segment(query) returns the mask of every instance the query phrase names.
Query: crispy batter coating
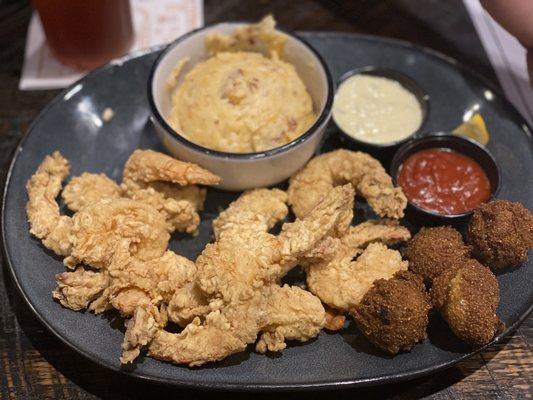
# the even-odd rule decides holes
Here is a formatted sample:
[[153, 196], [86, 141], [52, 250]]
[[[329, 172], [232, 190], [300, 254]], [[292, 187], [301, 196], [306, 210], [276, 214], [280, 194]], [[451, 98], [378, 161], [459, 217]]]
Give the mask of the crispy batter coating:
[[104, 174], [97, 174], [84, 172], [79, 176], [72, 178], [69, 183], [65, 186], [61, 195], [65, 203], [69, 209], [75, 212], [86, 206], [97, 202], [104, 199], [117, 199], [122, 197], [121, 189], [116, 183]]
[[286, 347], [285, 340], [297, 340], [303, 342], [316, 337], [325, 324], [326, 320], [325, 312], [320, 300], [309, 292], [298, 287], [286, 285], [280, 287], [276, 285], [271, 285], [267, 288], [270, 292], [267, 297], [266, 306], [262, 311], [264, 312], [264, 321], [261, 322], [261, 328], [262, 334], [256, 345], [256, 351], [263, 353], [267, 351], [281, 351]]
[[221, 178], [194, 164], [179, 161], [164, 154], [149, 150], [136, 150], [130, 157], [126, 163], [123, 174], [123, 182], [121, 187], [126, 197], [145, 202], [158, 210], [166, 220], [169, 232], [180, 231], [196, 234], [200, 221], [198, 211], [202, 210], [207, 190], [199, 188], [194, 184], [217, 184]]
[[[242, 226], [247, 229], [248, 224], [259, 224], [258, 231], [268, 231], [279, 221], [283, 220], [288, 213], [288, 209], [286, 205], [287, 200], [287, 196], [284, 191], [277, 189], [254, 189], [256, 190], [247, 191], [231, 204], [226, 210], [222, 211], [213, 223], [214, 234], [216, 239], [220, 238], [222, 232], [232, 230], [235, 226], [240, 230]], [[250, 222], [243, 219], [250, 217], [249, 211], [255, 215]]]
[[[279, 236], [268, 234], [268, 227], [285, 214], [280, 204], [265, 207], [267, 196], [274, 203], [283, 201], [281, 194], [277, 189], [256, 194], [249, 192], [243, 195], [258, 199], [257, 203], [246, 198], [233, 204], [230, 211], [216, 224], [218, 241], [207, 246], [197, 260], [199, 287], [209, 298], [212, 311], [202, 320], [197, 317], [178, 335], [159, 330], [149, 345], [149, 355], [156, 358], [194, 366], [223, 359], [229, 355], [243, 350], [256, 340], [258, 333], [264, 329], [268, 334], [261, 338], [258, 350], [279, 350], [283, 348], [285, 339], [307, 340], [321, 329], [325, 323], [325, 313], [319, 301], [295, 288], [278, 288], [277, 283], [282, 276], [299, 262], [298, 256], [303, 256], [334, 230], [336, 225], [342, 222], [353, 207], [353, 189], [349, 186], [334, 188], [303, 220], [288, 224]], [[279, 315], [280, 300], [294, 298], [290, 315]], [[243, 207], [240, 218], [232, 217], [239, 214], [239, 207]], [[253, 203], [258, 205], [255, 213]], [[272, 310], [265, 313], [260, 310]]]
[[475, 260], [467, 259], [458, 269], [448, 270], [434, 280], [431, 291], [431, 295], [434, 306], [438, 309], [457, 337], [467, 343], [478, 346], [483, 345], [491, 341], [502, 325], [496, 313], [499, 302], [499, 287], [497, 279], [490, 270]]
[[346, 319], [345, 315], [341, 314], [336, 310], [326, 306], [325, 308], [326, 316], [326, 323], [324, 328], [330, 331], [337, 331], [343, 329]]
[[294, 223], [287, 223], [282, 226], [280, 237], [283, 243], [283, 252], [297, 258], [306, 257], [316, 252], [316, 248], [320, 246], [321, 241], [324, 239], [328, 240], [334, 237], [339, 237], [345, 234], [348, 229], [353, 218], [353, 201], [354, 191], [350, 184], [334, 188], [323, 198], [315, 206], [305, 217], [296, 219]]
[[176, 231], [185, 232], [192, 234], [196, 234], [200, 221], [200, 217], [198, 211], [202, 210], [206, 194], [206, 190], [195, 185], [191, 185], [182, 187], [178, 187], [174, 184], [165, 182], [158, 182], [150, 183], [136, 182], [125, 179], [121, 186], [126, 197], [149, 204], [162, 214], [166, 222], [169, 233]]
[[74, 272], [64, 272], [56, 275], [56, 280], [58, 284], [57, 288], [53, 292], [53, 297], [57, 300], [65, 307], [77, 311], [86, 309], [90, 303], [100, 295], [109, 284], [109, 279], [107, 275], [99, 272], [85, 270], [84, 268], [78, 267]]
[[370, 243], [377, 242], [388, 245], [392, 245], [403, 242], [411, 238], [410, 233], [408, 229], [400, 225], [398, 220], [390, 219], [382, 219], [378, 220], [369, 220], [349, 228], [345, 235], [341, 237], [341, 241], [345, 246], [349, 246], [353, 248], [366, 248]]
[[199, 304], [194, 296], [184, 298], [186, 291], [190, 289], [190, 285], [195, 281], [197, 269], [193, 262], [168, 250], [160, 257], [144, 261], [130, 256], [128, 241], [122, 241], [116, 250], [111, 263], [105, 272], [109, 277], [109, 283], [105, 290], [93, 304], [92, 302], [90, 309], [98, 313], [112, 307], [120, 312], [124, 316], [131, 316], [137, 306], [150, 304], [158, 307], [163, 303], [167, 304], [173, 301], [177, 291], [179, 291], [180, 300], [175, 302], [172, 311], [168, 316], [170, 320], [185, 326], [193, 317], [183, 317], [182, 313], [190, 315], [192, 309], [196, 309], [200, 314], [205, 313], [209, 309], [197, 310], [201, 305], [208, 306], [204, 299], [204, 304]]
[[325, 304], [342, 312], [348, 312], [357, 305], [376, 280], [390, 278], [398, 271], [407, 269], [408, 263], [403, 261], [399, 251], [388, 249], [383, 243], [370, 243], [360, 256], [353, 260], [361, 251], [361, 249], [342, 245], [339, 240], [332, 259], [328, 259], [324, 262], [317, 262], [306, 266], [307, 284], [310, 291], [321, 299]]
[[401, 189], [393, 186], [391, 178], [379, 162], [368, 154], [361, 152], [356, 152], [340, 149], [320, 155], [314, 158], [290, 179], [290, 183], [288, 191], [289, 203], [296, 216], [302, 217], [332, 188], [336, 186], [351, 183], [359, 195], [365, 198], [374, 211], [381, 217], [399, 218], [403, 217], [405, 208], [407, 204], [407, 200]]
[[518, 265], [527, 261], [528, 251], [533, 248], [533, 214], [521, 204], [503, 200], [499, 200], [482, 205], [475, 210], [468, 226], [467, 235], [467, 241], [472, 246], [474, 256], [485, 265], [497, 269]]
[[219, 177], [195, 164], [184, 162], [173, 158], [162, 153], [151, 150], [135, 150], [126, 163], [124, 170], [123, 176], [125, 180], [148, 183], [160, 181], [167, 182], [171, 182], [183, 186], [194, 184], [214, 185], [219, 183], [220, 179]]
[[426, 283], [431, 283], [438, 276], [447, 270], [452, 269], [461, 264], [465, 259], [469, 258], [470, 250], [464, 243], [460, 233], [451, 227], [445, 226], [444, 227], [428, 228], [422, 228], [408, 243], [403, 255], [409, 262], [409, 269], [413, 272], [422, 276]]
[[391, 354], [395, 354], [401, 351], [409, 350], [418, 342], [427, 337], [426, 329], [428, 322], [428, 313], [431, 307], [422, 278], [408, 271], [401, 271], [389, 279], [381, 279], [377, 280], [358, 305], [351, 311], [357, 325], [365, 337], [377, 347]]
[[[167, 222], [162, 214], [147, 203], [124, 198], [103, 199], [83, 207], [71, 217], [60, 215], [56, 198], [61, 189], [61, 183], [69, 171], [69, 164], [58, 151], [51, 156], [47, 156], [27, 184], [28, 197], [27, 212], [30, 225], [30, 232], [42, 240], [44, 246], [51, 249], [59, 255], [66, 256], [64, 263], [71, 268], [82, 262], [94, 268], [104, 268], [108, 266], [118, 241], [125, 239], [129, 240], [131, 254], [143, 261], [161, 256], [168, 245], [169, 235], [167, 231]], [[185, 189], [184, 197], [188, 197], [187, 203], [195, 208], [202, 200], [195, 200], [197, 191], [193, 189]], [[99, 197], [94, 192], [84, 198], [73, 196], [77, 191], [75, 183], [67, 193], [73, 194], [72, 200], [79, 206], [86, 199]], [[79, 188], [88, 182], [95, 182], [94, 176], [83, 176], [78, 180]], [[106, 180], [107, 178], [99, 176], [96, 181]], [[94, 187], [89, 184], [87, 188]]]
[[170, 251], [166, 251], [161, 257], [147, 261], [142, 261], [132, 257], [129, 253], [129, 242], [124, 240], [117, 248], [110, 265], [106, 270], [88, 271], [80, 267], [76, 271], [62, 273], [57, 276], [58, 286], [54, 292], [54, 296], [63, 306], [75, 310], [88, 309], [97, 313], [112, 309], [118, 310], [122, 316], [133, 318], [125, 324], [127, 328], [123, 344], [122, 362], [131, 362], [137, 357], [142, 347], [146, 346], [156, 333], [156, 329], [163, 328], [168, 320], [185, 326], [196, 317], [208, 314], [211, 310], [204, 295], [195, 287], [196, 267], [194, 263]]
[[[198, 211], [202, 211], [206, 194], [206, 190], [193, 184], [207, 182], [218, 183], [218, 177], [203, 169], [193, 164], [185, 163], [158, 152], [147, 150], [137, 150], [131, 156], [125, 166], [123, 183], [119, 186], [113, 181], [103, 174], [97, 174], [85, 173], [72, 179], [63, 191], [62, 196], [69, 209], [77, 211], [86, 206], [105, 199], [116, 199], [124, 197], [143, 202], [153, 207], [162, 214], [166, 221], [169, 233], [177, 231], [195, 234], [200, 222]], [[165, 169], [160, 171], [160, 167]]]
[[126, 363], [131, 362], [140, 354], [140, 350], [149, 343], [157, 332], [158, 329], [164, 325], [161, 315], [156, 307], [144, 305], [136, 308], [132, 318], [125, 323], [126, 331], [122, 346], [123, 353], [120, 358], [121, 363]]
[[144, 203], [134, 200], [121, 198], [114, 200], [103, 200], [97, 203], [85, 207], [75, 214], [72, 219], [72, 231], [70, 236], [73, 243], [71, 257], [65, 261], [70, 265], [84, 263], [95, 268], [104, 268], [108, 265], [119, 242], [123, 239], [129, 239], [129, 253], [141, 260], [148, 260], [159, 257], [165, 252], [170, 237], [167, 231], [164, 219], [154, 208]]
[[61, 189], [61, 183], [69, 173], [70, 167], [69, 162], [57, 151], [50, 156], [47, 156], [40, 165], [37, 170], [28, 181], [26, 186], [29, 200], [26, 209], [30, 226], [30, 233], [41, 239], [44, 246], [59, 255], [66, 256], [70, 255], [72, 244], [69, 236], [71, 229], [71, 221], [69, 217], [60, 215], [58, 206], [56, 199]]
[[[358, 255], [362, 253], [364, 248], [375, 242], [392, 245], [410, 238], [410, 233], [406, 228], [399, 225], [398, 220], [370, 220], [349, 228], [345, 234], [338, 239], [329, 237], [313, 249], [305, 263], [305, 269], [307, 273], [307, 284], [310, 290], [329, 306], [345, 313], [356, 304], [376, 279], [390, 277], [399, 269], [407, 268], [407, 263], [402, 261], [398, 252], [388, 249], [384, 246], [372, 246], [368, 253], [355, 260]], [[336, 325], [340, 325], [339, 319]]]

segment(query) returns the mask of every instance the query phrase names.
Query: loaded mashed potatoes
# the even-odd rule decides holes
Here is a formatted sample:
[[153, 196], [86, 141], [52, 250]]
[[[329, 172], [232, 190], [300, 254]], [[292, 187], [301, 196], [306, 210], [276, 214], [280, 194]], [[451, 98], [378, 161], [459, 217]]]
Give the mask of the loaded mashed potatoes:
[[305, 86], [292, 65], [282, 60], [286, 36], [274, 30], [275, 22], [270, 15], [257, 24], [238, 28], [232, 35], [226, 36], [215, 34], [207, 37], [206, 42], [209, 58], [193, 67], [185, 76], [182, 83], [176, 88], [177, 78], [186, 61], [179, 62], [169, 79], [169, 86], [172, 91], [170, 123], [175, 130], [193, 142], [205, 147], [221, 151], [237, 153], [258, 152], [281, 146], [302, 135], [315, 121], [312, 100]]

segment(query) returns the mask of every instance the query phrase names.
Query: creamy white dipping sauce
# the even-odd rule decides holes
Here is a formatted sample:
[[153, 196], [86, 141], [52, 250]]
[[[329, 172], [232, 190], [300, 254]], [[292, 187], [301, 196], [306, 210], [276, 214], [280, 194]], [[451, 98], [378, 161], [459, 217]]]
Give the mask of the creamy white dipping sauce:
[[347, 134], [359, 140], [370, 143], [383, 144], [397, 141], [408, 137], [420, 127], [422, 120], [422, 110], [419, 102], [415, 96], [396, 81], [382, 77], [360, 74], [347, 78], [339, 87], [335, 96], [333, 110], [333, 117], [338, 126]]

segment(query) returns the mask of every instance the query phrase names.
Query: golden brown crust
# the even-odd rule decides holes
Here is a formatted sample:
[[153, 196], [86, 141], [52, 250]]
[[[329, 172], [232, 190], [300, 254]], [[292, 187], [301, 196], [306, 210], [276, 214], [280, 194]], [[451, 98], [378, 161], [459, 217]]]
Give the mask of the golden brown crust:
[[381, 217], [399, 218], [403, 217], [405, 208], [407, 204], [407, 200], [401, 189], [393, 186], [392, 180], [378, 160], [363, 152], [355, 152], [343, 149], [334, 151], [316, 156], [304, 166], [301, 170], [291, 177], [288, 192], [289, 202], [295, 215], [300, 217], [305, 215], [319, 201], [321, 197], [335, 186], [351, 183], [358, 194], [365, 198], [374, 211]]
[[124, 169], [124, 178], [135, 181], [147, 183], [159, 181], [171, 182], [182, 186], [194, 184], [214, 185], [219, 183], [220, 178], [214, 174], [194, 164], [181, 161], [161, 153], [151, 150], [135, 150], [130, 157], [127, 162]]
[[197, 234], [200, 219], [198, 212], [202, 210], [206, 194], [206, 189], [198, 187], [194, 183], [207, 184], [217, 184], [220, 178], [196, 165], [179, 161], [164, 154], [149, 150], [136, 150], [130, 157], [126, 163], [123, 174], [124, 178], [121, 186], [124, 196], [144, 202], [150, 205], [160, 212], [167, 222], [167, 228], [170, 233], [177, 231]]
[[276, 189], [269, 190], [261, 189], [243, 194], [240, 200], [235, 201], [214, 225], [217, 232], [217, 240], [206, 247], [196, 262], [198, 269], [198, 286], [205, 294], [211, 310], [203, 319], [195, 318], [179, 335], [159, 330], [149, 345], [149, 355], [156, 358], [194, 366], [222, 359], [231, 354], [244, 350], [247, 345], [255, 341], [259, 333], [263, 332], [257, 346], [258, 351], [278, 351], [284, 348], [286, 338], [304, 341], [316, 336], [325, 323], [325, 312], [319, 300], [310, 293], [295, 287], [279, 287], [278, 282], [287, 271], [298, 264], [299, 260], [335, 229], [348, 211], [352, 210], [353, 190], [350, 186], [333, 189], [320, 204], [308, 214], [304, 220], [291, 223], [278, 237], [268, 233], [268, 227], [286, 214], [284, 193]]
[[326, 317], [326, 323], [324, 328], [330, 331], [337, 331], [343, 329], [346, 318], [342, 313], [340, 313], [334, 309], [329, 307], [325, 307]]
[[497, 279], [491, 271], [475, 260], [471, 259], [465, 261], [458, 269], [446, 271], [434, 280], [431, 292], [432, 301], [437, 310], [439, 310], [457, 337], [467, 343], [478, 346], [490, 342], [500, 328], [501, 322], [496, 314], [499, 301], [499, 288]]
[[407, 271], [401, 271], [388, 280], [382, 279], [375, 282], [373, 286], [365, 295], [362, 300], [351, 312], [357, 325], [368, 340], [381, 349], [391, 354], [395, 354], [400, 351], [409, 350], [418, 342], [427, 337], [426, 330], [428, 322], [428, 313], [430, 309], [429, 297], [426, 293], [422, 278]]
[[469, 257], [470, 249], [464, 243], [460, 233], [454, 229], [448, 226], [443, 227], [429, 228], [422, 228], [409, 242], [403, 254], [405, 258], [409, 261], [409, 270], [422, 276], [426, 283], [431, 283], [437, 276], [446, 271], [454, 268]]
[[57, 203], [56, 198], [61, 190], [61, 183], [69, 173], [70, 169], [69, 163], [57, 150], [51, 155], [46, 157], [39, 166], [37, 170], [28, 181], [26, 187], [28, 195], [28, 202], [26, 208], [28, 219], [30, 226], [30, 233], [42, 240], [43, 245], [59, 255], [66, 256], [70, 255], [72, 243], [70, 239], [70, 233], [72, 226], [72, 222], [70, 218], [65, 216], [60, 216], [59, 207]]
[[109, 264], [117, 246], [121, 240], [127, 239], [129, 242], [130, 254], [142, 260], [148, 260], [161, 256], [166, 250], [170, 236], [167, 231], [164, 219], [154, 208], [144, 203], [129, 199], [122, 198], [114, 200], [104, 200], [85, 207], [74, 215], [71, 238], [73, 242], [72, 252], [71, 256], [80, 263], [84, 263], [95, 268], [106, 268]]
[[75, 212], [86, 206], [97, 202], [104, 199], [117, 199], [123, 196], [119, 185], [109, 178], [104, 174], [97, 174], [84, 172], [80, 175], [72, 178], [63, 190], [61, 195], [65, 203], [70, 210]]
[[484, 264], [492, 268], [497, 269], [518, 265], [527, 261], [529, 251], [533, 246], [533, 214], [521, 204], [503, 200], [497, 200], [481, 206], [475, 210], [468, 226], [467, 235], [468, 243], [472, 245], [474, 256]]

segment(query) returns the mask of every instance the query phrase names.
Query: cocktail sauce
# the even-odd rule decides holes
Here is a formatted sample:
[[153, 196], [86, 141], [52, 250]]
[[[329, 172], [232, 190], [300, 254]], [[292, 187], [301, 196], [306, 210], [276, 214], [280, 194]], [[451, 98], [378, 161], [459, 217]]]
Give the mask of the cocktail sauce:
[[453, 215], [460, 214], [470, 211], [478, 205], [487, 201], [491, 194], [491, 188], [489, 180], [486, 174], [479, 164], [471, 158], [465, 155], [447, 148], [434, 148], [419, 151], [409, 156], [401, 165], [397, 177], [397, 181], [410, 201], [423, 209], [446, 215]]

